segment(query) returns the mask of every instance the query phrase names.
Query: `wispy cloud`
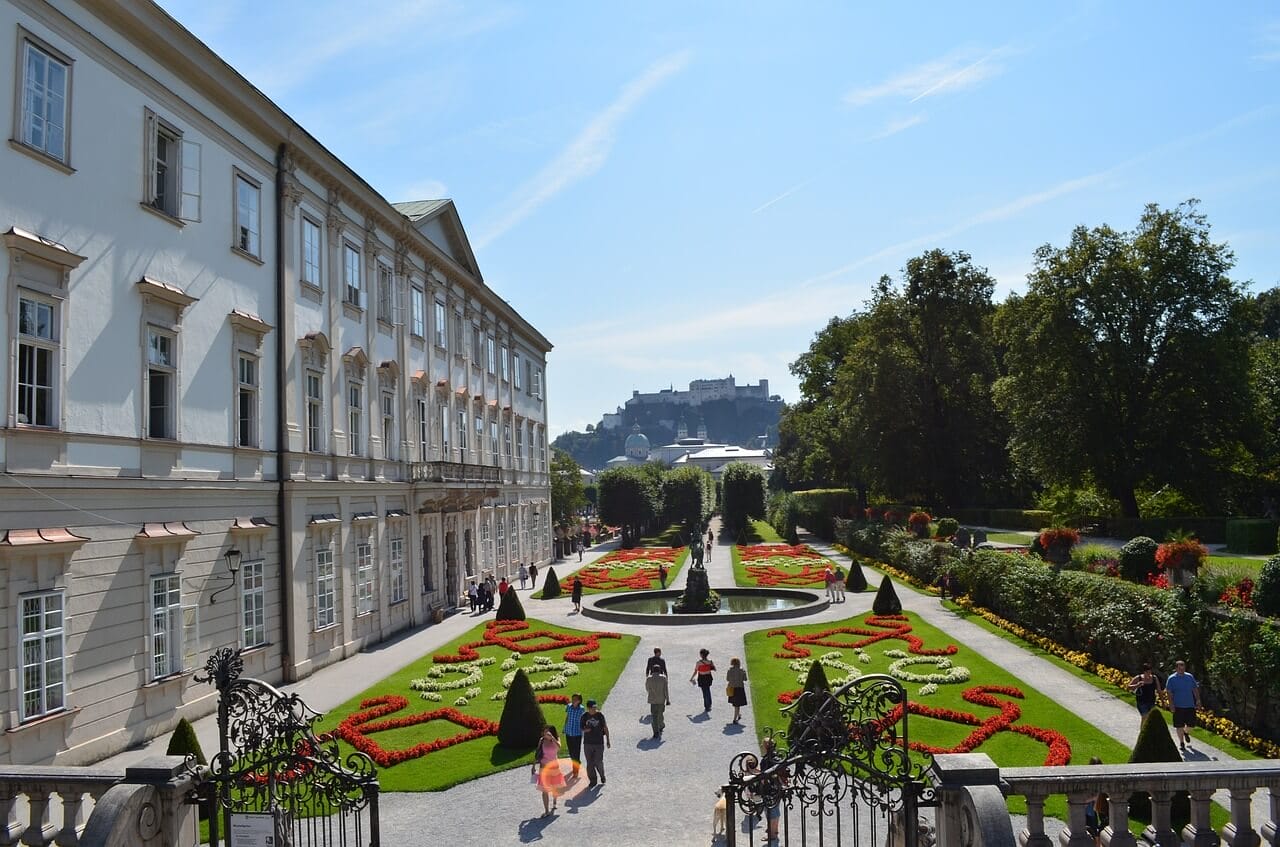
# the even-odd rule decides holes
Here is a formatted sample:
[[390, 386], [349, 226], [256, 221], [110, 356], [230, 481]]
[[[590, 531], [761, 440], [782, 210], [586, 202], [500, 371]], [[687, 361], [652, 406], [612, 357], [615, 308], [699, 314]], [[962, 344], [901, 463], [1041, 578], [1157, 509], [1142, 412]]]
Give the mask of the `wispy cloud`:
[[1006, 67], [1001, 60], [1012, 54], [1009, 47], [1000, 47], [983, 52], [971, 49], [958, 50], [908, 69], [873, 85], [852, 89], [844, 98], [847, 105], [862, 106], [887, 98], [906, 99], [913, 103], [930, 96], [972, 88], [1003, 73]]
[[879, 130], [868, 137], [868, 141], [880, 140], [897, 134], [926, 121], [928, 117], [923, 113], [919, 113], [909, 116], [892, 119]]
[[769, 200], [752, 210], [751, 214], [757, 214], [792, 195], [806, 186], [812, 180], [805, 180], [795, 185]]
[[573, 184], [597, 172], [606, 162], [612, 149], [619, 126], [635, 107], [664, 82], [684, 69], [690, 61], [691, 53], [685, 50], [662, 58], [651, 65], [639, 76], [626, 85], [617, 99], [591, 119], [583, 129], [553, 160], [509, 197], [505, 203], [507, 211], [474, 241], [478, 248], [490, 243], [526, 218], [542, 205]]

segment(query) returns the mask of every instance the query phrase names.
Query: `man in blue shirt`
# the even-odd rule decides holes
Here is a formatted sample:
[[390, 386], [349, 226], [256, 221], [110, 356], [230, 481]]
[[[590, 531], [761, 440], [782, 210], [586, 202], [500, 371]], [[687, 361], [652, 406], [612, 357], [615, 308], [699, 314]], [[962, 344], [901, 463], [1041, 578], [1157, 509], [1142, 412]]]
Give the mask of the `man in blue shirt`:
[[572, 762], [572, 778], [577, 778], [580, 772], [582, 743], [582, 718], [585, 713], [585, 709], [582, 705], [582, 694], [574, 693], [571, 697], [571, 702], [565, 707], [566, 711], [565, 723], [563, 729], [563, 734], [567, 742]]
[[1180, 750], [1185, 751], [1191, 740], [1189, 729], [1196, 725], [1196, 711], [1201, 705], [1200, 689], [1194, 676], [1186, 672], [1184, 660], [1175, 662], [1175, 672], [1169, 676], [1165, 686], [1173, 711], [1173, 724], [1178, 735]]

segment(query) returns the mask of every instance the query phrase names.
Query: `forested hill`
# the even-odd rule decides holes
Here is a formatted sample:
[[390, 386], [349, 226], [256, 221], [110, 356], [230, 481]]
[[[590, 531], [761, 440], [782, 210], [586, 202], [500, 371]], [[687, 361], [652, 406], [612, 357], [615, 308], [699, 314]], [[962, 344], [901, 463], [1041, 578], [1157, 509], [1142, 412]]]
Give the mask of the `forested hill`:
[[767, 435], [769, 447], [776, 444], [778, 423], [783, 405], [781, 400], [737, 399], [708, 401], [696, 407], [646, 404], [623, 408], [623, 425], [609, 430], [598, 428], [590, 432], [570, 431], [557, 437], [551, 445], [567, 452], [584, 468], [599, 469], [610, 459], [623, 453], [625, 440], [637, 423], [653, 447], [674, 443], [681, 416], [685, 419], [690, 436], [696, 434], [699, 423], [705, 423], [709, 441], [756, 448], [759, 435]]

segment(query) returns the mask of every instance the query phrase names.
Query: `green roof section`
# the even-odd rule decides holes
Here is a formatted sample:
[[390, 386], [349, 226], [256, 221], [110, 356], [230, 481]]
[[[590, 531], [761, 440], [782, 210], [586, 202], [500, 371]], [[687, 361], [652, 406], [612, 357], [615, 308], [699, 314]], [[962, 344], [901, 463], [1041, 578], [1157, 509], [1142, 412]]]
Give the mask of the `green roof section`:
[[429, 216], [450, 202], [447, 198], [441, 199], [412, 201], [392, 204], [394, 208], [410, 220], [415, 222]]

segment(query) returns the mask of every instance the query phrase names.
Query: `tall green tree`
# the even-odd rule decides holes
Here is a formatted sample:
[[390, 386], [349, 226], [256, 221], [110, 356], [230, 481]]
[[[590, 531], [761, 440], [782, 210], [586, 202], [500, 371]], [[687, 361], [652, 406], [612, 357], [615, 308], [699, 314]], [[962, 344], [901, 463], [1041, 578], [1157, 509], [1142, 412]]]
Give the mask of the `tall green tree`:
[[713, 512], [715, 503], [714, 481], [706, 471], [699, 467], [686, 465], [666, 472], [661, 480], [661, 493], [664, 520], [670, 523], [678, 523], [699, 534]]
[[642, 466], [621, 466], [603, 471], [597, 477], [600, 517], [606, 524], [623, 527], [623, 546], [634, 546], [644, 530], [661, 511], [660, 476]]
[[727, 465], [722, 472], [721, 479], [723, 490], [722, 512], [723, 524], [734, 537], [741, 540], [750, 519], [764, 519], [766, 506], [766, 481], [762, 468], [743, 462], [735, 462]]
[[1015, 461], [1042, 481], [1076, 484], [1090, 477], [1117, 500], [1126, 516], [1138, 516], [1137, 489], [1164, 486], [1212, 498], [1239, 459], [1251, 424], [1247, 351], [1252, 322], [1240, 287], [1227, 276], [1234, 259], [1226, 244], [1212, 242], [1208, 220], [1190, 200], [1171, 209], [1148, 205], [1133, 232], [1120, 232], [1107, 225], [1075, 228], [1066, 247], [1042, 246], [1037, 252], [1026, 295], [1011, 297], [996, 316], [996, 336], [1004, 348], [1007, 374], [996, 386], [996, 399], [1012, 423], [1011, 447]]
[[550, 468], [550, 489], [552, 518], [555, 526], [567, 528], [574, 524], [577, 516], [587, 503], [580, 466], [567, 452], [553, 447]]

